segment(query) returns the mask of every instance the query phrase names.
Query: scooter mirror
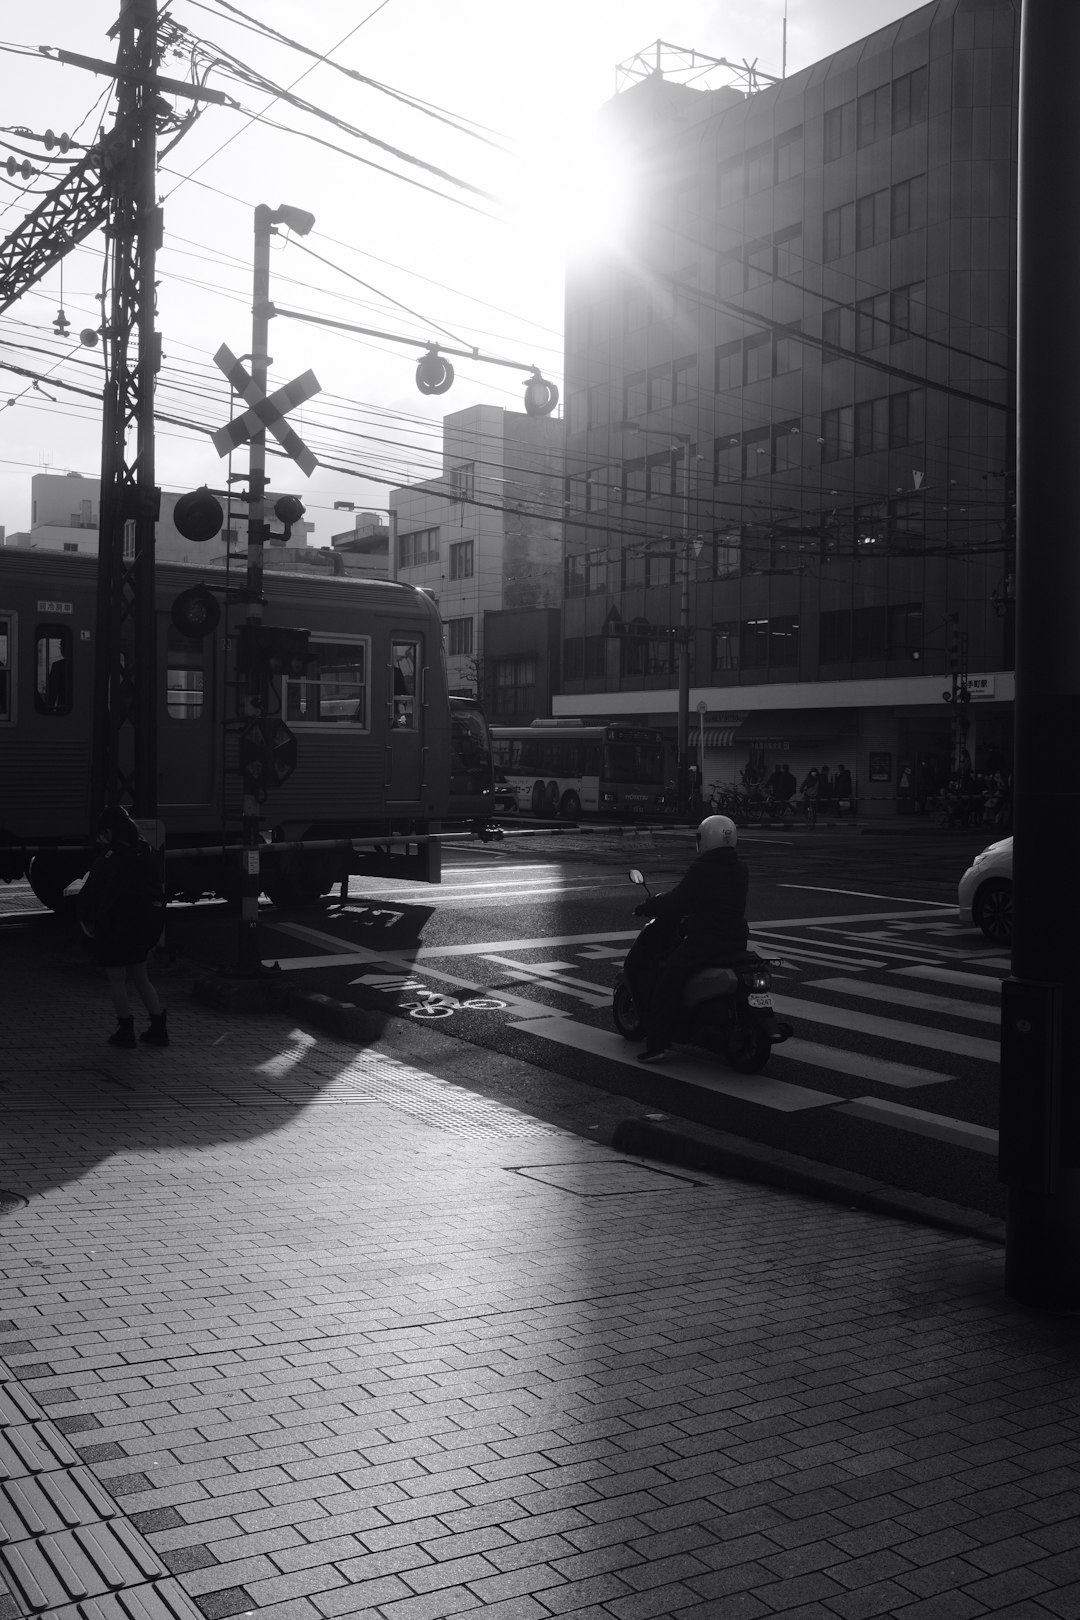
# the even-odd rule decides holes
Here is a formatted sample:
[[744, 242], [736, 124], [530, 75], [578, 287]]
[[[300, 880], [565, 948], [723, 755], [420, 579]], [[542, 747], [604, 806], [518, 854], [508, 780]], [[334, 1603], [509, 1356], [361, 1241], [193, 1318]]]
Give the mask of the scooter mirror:
[[635, 868], [630, 870], [628, 874], [630, 881], [636, 885], [644, 886], [645, 882], [645, 878], [641, 870]]

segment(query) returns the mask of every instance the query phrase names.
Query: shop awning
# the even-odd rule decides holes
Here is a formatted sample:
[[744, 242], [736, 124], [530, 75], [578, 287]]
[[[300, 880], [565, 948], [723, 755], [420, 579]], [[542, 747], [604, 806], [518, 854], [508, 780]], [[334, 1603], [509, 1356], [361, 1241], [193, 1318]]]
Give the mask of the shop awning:
[[707, 726], [703, 728], [704, 747], [709, 748], [723, 748], [732, 746], [739, 730], [739, 726], [719, 727], [711, 727]]

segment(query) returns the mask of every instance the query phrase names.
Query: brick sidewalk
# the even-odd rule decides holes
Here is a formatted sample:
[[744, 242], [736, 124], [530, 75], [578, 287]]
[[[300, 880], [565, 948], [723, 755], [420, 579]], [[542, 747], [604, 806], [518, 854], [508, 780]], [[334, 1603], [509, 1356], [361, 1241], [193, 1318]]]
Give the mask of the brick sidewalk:
[[229, 1021], [167, 989], [177, 1043], [166, 1051], [116, 1052], [101, 1042], [112, 1023], [103, 986], [72, 957], [46, 982], [1, 947], [7, 1003], [0, 1188], [29, 1200], [0, 1217], [0, 1482], [0, 1567], [15, 1597], [0, 1600], [0, 1618], [33, 1611], [86, 1620], [251, 1613], [300, 1620], [341, 1615], [426, 1620], [479, 1609], [498, 1620], [662, 1616], [937, 1617], [1080, 1615], [1080, 1345], [1074, 1320], [1036, 1317], [1003, 1299], [1000, 1250], [977, 1240], [634, 1161], [439, 1077], [438, 1052], [462, 1049], [429, 1032], [421, 1066], [397, 1023], [367, 1052], [269, 1017]]

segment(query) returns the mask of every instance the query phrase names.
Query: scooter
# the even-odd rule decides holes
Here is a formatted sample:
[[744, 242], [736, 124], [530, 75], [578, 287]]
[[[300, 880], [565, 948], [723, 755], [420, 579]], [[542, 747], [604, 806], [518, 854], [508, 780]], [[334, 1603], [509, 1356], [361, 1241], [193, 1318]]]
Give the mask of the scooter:
[[[695, 972], [684, 987], [680, 1020], [676, 1032], [676, 1042], [699, 1046], [722, 1058], [740, 1073], [757, 1073], [763, 1069], [774, 1046], [786, 1041], [792, 1035], [792, 1025], [778, 1021], [773, 1009], [771, 963], [753, 952], [745, 952], [729, 965], [705, 967]], [[645, 1007], [665, 957], [679, 943], [679, 925], [667, 925], [660, 919], [649, 919], [628, 954], [613, 993], [612, 1016], [617, 1031], [627, 1040], [636, 1041], [646, 1038]], [[650, 892], [640, 869], [629, 871], [630, 881]]]

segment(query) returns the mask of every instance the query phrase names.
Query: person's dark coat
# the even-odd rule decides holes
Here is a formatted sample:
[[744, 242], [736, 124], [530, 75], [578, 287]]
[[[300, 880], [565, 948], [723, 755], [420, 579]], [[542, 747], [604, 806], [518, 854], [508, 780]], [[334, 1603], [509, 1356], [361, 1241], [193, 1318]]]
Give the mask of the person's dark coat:
[[745, 915], [749, 883], [749, 870], [733, 848], [720, 848], [706, 851], [696, 857], [677, 887], [645, 902], [641, 910], [647, 916], [671, 919], [684, 918], [683, 931], [686, 942], [709, 953], [737, 953], [746, 950], [748, 931]]
[[103, 967], [130, 966], [143, 962], [161, 935], [164, 922], [164, 903], [159, 860], [148, 843], [142, 840], [134, 844], [116, 842], [103, 849], [96, 858], [77, 901], [80, 924], [93, 940], [96, 954]]

